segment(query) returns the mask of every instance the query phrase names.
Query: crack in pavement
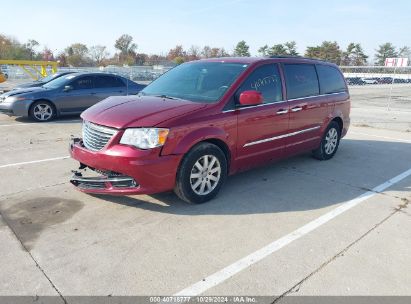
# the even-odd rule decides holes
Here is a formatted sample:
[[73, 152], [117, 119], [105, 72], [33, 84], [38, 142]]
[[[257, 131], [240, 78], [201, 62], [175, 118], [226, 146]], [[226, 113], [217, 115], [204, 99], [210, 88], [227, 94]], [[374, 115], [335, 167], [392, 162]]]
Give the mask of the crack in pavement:
[[286, 291], [278, 297], [274, 299], [274, 301], [270, 303], [272, 304], [276, 303], [285, 297], [289, 294], [293, 293], [297, 293], [300, 289], [300, 288], [305, 282], [323, 269], [338, 258], [342, 256], [352, 247], [358, 243], [367, 236], [373, 231], [379, 227], [397, 213], [402, 212], [407, 208], [410, 203], [406, 198], [402, 203], [395, 208], [394, 211], [384, 218], [370, 229], [348, 245], [328, 260], [322, 264], [316, 269]]
[[66, 300], [60, 291], [57, 287], [52, 281], [50, 277], [47, 275], [45, 271], [40, 265], [28, 249], [24, 244], [15, 231], [7, 220], [7, 218], [2, 215], [1, 210], [0, 211], [0, 216], [6, 224], [7, 226], [12, 232], [22, 247], [28, 254], [37, 267], [49, 282], [54, 290], [58, 293], [59, 296], [62, 300], [64, 304], [68, 304]]

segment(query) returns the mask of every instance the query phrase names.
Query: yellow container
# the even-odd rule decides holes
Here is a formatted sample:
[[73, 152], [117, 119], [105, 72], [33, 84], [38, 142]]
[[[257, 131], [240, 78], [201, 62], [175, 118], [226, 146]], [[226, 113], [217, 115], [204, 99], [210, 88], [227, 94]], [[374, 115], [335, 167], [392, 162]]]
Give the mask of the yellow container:
[[4, 74], [0, 72], [0, 83], [5, 82], [7, 80]]

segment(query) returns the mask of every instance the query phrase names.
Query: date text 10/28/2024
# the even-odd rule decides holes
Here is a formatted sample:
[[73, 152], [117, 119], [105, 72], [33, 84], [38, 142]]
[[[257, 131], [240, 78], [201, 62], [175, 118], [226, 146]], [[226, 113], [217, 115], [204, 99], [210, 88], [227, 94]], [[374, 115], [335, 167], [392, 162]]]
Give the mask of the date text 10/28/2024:
[[229, 296], [231, 297], [223, 296], [197, 296], [193, 297], [187, 296], [159, 296], [157, 297], [150, 297], [150, 303], [256, 303], [258, 302], [255, 297], [243, 296]]

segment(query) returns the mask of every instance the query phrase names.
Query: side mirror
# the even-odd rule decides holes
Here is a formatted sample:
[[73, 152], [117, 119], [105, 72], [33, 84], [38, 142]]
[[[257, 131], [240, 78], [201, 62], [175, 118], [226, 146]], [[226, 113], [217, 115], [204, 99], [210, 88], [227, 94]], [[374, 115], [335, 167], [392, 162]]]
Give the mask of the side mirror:
[[73, 88], [73, 87], [69, 85], [66, 85], [63, 90], [64, 92], [68, 92], [74, 89]]
[[258, 105], [263, 103], [263, 97], [261, 93], [257, 91], [251, 90], [247, 91], [245, 91], [240, 94], [239, 101], [240, 105], [245, 106]]

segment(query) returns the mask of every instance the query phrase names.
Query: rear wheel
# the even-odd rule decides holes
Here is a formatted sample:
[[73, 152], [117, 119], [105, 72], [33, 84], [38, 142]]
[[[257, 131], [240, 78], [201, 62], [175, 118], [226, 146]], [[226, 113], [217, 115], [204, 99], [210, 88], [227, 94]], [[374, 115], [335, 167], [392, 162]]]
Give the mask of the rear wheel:
[[225, 180], [227, 176], [227, 161], [225, 155], [219, 147], [209, 143], [201, 143], [192, 148], [184, 158], [177, 173], [175, 192], [181, 199], [187, 202], [199, 204], [210, 200], [216, 196]]
[[32, 119], [36, 121], [43, 122], [51, 121], [56, 115], [56, 111], [54, 105], [47, 101], [36, 101], [30, 108], [29, 115]]
[[317, 159], [322, 160], [326, 160], [330, 159], [334, 156], [337, 151], [340, 142], [341, 130], [340, 126], [336, 121], [332, 121], [327, 128], [324, 134], [320, 145], [317, 149], [313, 151], [313, 156]]

